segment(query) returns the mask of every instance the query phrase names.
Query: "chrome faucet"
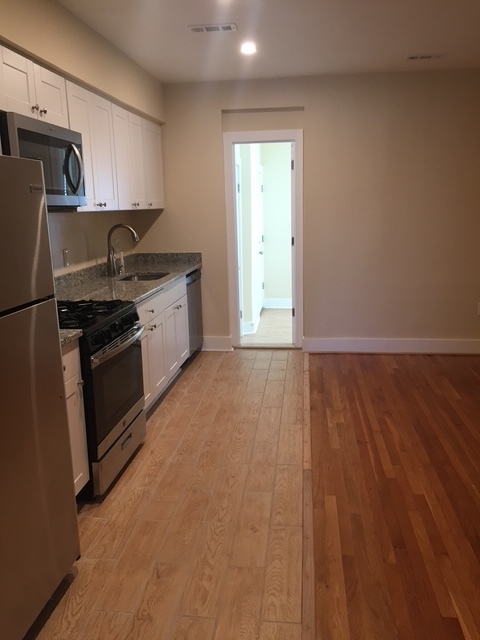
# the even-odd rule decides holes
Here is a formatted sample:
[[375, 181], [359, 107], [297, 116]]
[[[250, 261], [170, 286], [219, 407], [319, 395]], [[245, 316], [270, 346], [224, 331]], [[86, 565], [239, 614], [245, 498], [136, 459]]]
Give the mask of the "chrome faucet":
[[116, 262], [115, 257], [115, 252], [112, 241], [112, 235], [115, 230], [119, 228], [124, 228], [128, 229], [131, 233], [135, 242], [139, 242], [139, 237], [135, 230], [131, 226], [124, 224], [116, 224], [109, 230], [107, 238], [107, 275], [111, 277], [118, 275]]

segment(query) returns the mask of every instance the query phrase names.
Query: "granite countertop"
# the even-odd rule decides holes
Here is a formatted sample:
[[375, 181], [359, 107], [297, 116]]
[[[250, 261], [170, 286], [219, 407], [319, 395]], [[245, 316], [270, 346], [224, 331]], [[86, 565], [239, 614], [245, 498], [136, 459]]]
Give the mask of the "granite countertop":
[[60, 329], [60, 333], [61, 347], [65, 346], [78, 339], [82, 334], [82, 330], [78, 329]]
[[[55, 278], [55, 284], [56, 296], [58, 300], [112, 300], [116, 299], [138, 303], [202, 266], [202, 258], [201, 253], [149, 253], [147, 254], [132, 254], [125, 257], [125, 272], [121, 275], [114, 278], [106, 276], [106, 263], [72, 272]], [[150, 273], [158, 271], [169, 272], [167, 276], [159, 279], [146, 281], [125, 281], [120, 279], [126, 275], [137, 273]], [[61, 329], [60, 334], [62, 347], [78, 338], [82, 332], [78, 330], [66, 330]]]

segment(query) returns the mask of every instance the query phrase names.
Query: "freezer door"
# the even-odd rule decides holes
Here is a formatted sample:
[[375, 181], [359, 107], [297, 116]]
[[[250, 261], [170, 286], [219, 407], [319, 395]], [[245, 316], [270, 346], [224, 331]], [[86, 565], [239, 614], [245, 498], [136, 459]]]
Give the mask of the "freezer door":
[[0, 637], [12, 640], [21, 640], [66, 574], [80, 553], [73, 477], [55, 301], [51, 300], [0, 318], [0, 394], [2, 413], [0, 424], [0, 502], [1, 508], [0, 541]]
[[0, 301], [0, 313], [53, 295], [54, 286], [49, 239], [42, 166], [40, 161], [0, 155], [0, 230], [1, 236], [0, 267], [1, 280]]

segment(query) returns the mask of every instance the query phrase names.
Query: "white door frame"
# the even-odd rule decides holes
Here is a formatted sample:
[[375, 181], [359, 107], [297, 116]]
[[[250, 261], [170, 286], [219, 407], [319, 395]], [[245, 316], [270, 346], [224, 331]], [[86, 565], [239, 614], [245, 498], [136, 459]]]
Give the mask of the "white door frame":
[[299, 129], [292, 130], [278, 130], [227, 132], [223, 133], [224, 147], [225, 194], [226, 199], [229, 301], [230, 327], [230, 334], [233, 347], [240, 346], [240, 321], [239, 298], [237, 220], [234, 170], [235, 164], [234, 145], [238, 143], [294, 142], [294, 169], [292, 177], [292, 236], [294, 243], [292, 250], [292, 305], [295, 310], [295, 315], [292, 320], [294, 346], [302, 348], [303, 344], [303, 130]]

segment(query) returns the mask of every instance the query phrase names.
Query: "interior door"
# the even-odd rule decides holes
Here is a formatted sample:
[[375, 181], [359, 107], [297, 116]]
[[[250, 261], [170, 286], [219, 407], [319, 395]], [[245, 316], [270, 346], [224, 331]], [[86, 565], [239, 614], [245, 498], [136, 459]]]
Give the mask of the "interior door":
[[244, 336], [243, 319], [244, 311], [243, 288], [243, 274], [242, 257], [243, 253], [242, 230], [242, 199], [241, 176], [241, 157], [239, 152], [238, 145], [235, 145], [235, 201], [236, 213], [237, 259], [238, 292], [239, 310], [239, 323], [240, 337]]
[[264, 234], [263, 211], [263, 171], [260, 165], [252, 166], [252, 314], [254, 325], [258, 322], [263, 307], [264, 299], [264, 276], [265, 272], [264, 259]]

